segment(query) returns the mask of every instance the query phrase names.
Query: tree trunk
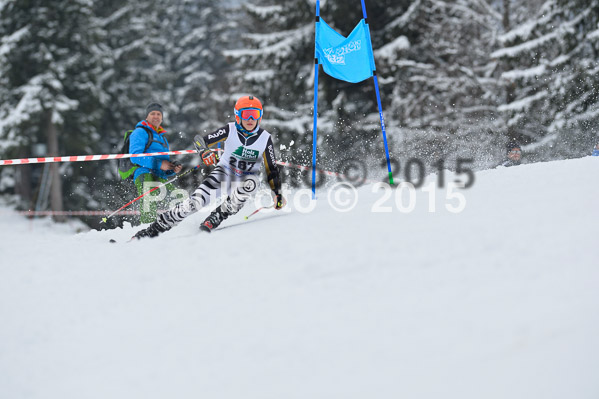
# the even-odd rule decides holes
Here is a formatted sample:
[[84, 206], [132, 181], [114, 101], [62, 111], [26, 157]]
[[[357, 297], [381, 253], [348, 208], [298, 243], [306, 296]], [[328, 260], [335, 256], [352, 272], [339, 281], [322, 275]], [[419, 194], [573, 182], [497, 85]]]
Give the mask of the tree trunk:
[[[50, 180], [51, 184], [50, 199], [51, 210], [54, 212], [58, 212], [63, 211], [62, 183], [60, 177], [58, 163], [50, 163]], [[58, 141], [58, 137], [56, 127], [52, 120], [52, 112], [51, 110], [46, 113], [45, 125], [48, 150], [48, 156], [59, 156]], [[53, 218], [56, 222], [63, 222], [67, 219], [62, 215], [54, 215]]]
[[510, 30], [510, 0], [503, 0], [503, 18], [502, 22], [505, 33], [506, 32]]

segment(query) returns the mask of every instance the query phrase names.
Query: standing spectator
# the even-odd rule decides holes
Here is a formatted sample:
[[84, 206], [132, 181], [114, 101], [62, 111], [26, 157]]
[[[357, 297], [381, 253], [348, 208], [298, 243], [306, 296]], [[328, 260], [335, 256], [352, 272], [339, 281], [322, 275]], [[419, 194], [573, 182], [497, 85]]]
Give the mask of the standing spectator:
[[[166, 138], [166, 132], [161, 125], [163, 121], [163, 107], [158, 102], [152, 102], [145, 108], [146, 119], [139, 122], [130, 136], [129, 153], [134, 154], [161, 152], [169, 152], [169, 144]], [[137, 157], [131, 158], [131, 162], [137, 166], [133, 176], [138, 195], [142, 194], [158, 184], [163, 183], [169, 178], [180, 172], [183, 167], [177, 162], [171, 162], [169, 155], [157, 155], [159, 156]], [[152, 223], [156, 218], [157, 204], [154, 198], [144, 198], [140, 207], [141, 223]], [[146, 197], [158, 195], [158, 189]], [[172, 185], [165, 188], [169, 191], [173, 189]]]

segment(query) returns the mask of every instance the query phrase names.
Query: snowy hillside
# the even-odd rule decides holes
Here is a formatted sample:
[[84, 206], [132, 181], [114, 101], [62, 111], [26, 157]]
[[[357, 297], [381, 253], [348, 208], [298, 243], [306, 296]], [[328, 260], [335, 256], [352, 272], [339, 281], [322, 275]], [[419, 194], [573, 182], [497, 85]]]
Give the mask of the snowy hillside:
[[[0, 216], [2, 260], [0, 270], [0, 398], [80, 399], [133, 398], [422, 398], [597, 399], [599, 395], [599, 262], [597, 225], [599, 218], [599, 157], [578, 159], [477, 172], [475, 184], [452, 198], [448, 188], [416, 191], [411, 212], [399, 211], [409, 204], [407, 189], [396, 205], [394, 191], [360, 187], [356, 207], [348, 213], [333, 210], [349, 199], [349, 193], [330, 194], [321, 189], [315, 210], [302, 211], [310, 202], [300, 193], [290, 193], [286, 212], [263, 211], [245, 222], [243, 217], [255, 209], [252, 204], [211, 235], [196, 232], [207, 212], [195, 215], [159, 238], [125, 244], [136, 228], [74, 234], [67, 226], [56, 226], [47, 221], [30, 221], [3, 210]], [[448, 211], [463, 205], [461, 213]]]

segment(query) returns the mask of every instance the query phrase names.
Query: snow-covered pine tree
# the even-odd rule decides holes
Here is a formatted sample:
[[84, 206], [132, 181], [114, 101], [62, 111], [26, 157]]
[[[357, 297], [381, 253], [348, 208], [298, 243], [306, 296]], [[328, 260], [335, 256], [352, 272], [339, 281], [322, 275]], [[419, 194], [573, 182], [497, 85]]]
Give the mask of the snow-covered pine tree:
[[[3, 156], [31, 156], [33, 144], [47, 144], [47, 155], [59, 155], [66, 152], [83, 153], [98, 138], [95, 127], [100, 116], [98, 78], [105, 63], [103, 56], [107, 50], [99, 45], [97, 36], [101, 34], [95, 19], [91, 2], [83, 0], [74, 0], [60, 6], [40, 0], [23, 2], [19, 1], [2, 2], [0, 6], [0, 75], [3, 81], [0, 97], [0, 137]], [[77, 174], [76, 167], [71, 164], [51, 164], [51, 186], [50, 199], [52, 210], [63, 210], [62, 176], [67, 175], [71, 183], [64, 187], [64, 192], [70, 195], [66, 197], [67, 207], [81, 195], [87, 196], [88, 190], [71, 177]], [[36, 185], [40, 183], [41, 166], [33, 169], [34, 175], [31, 180], [25, 176], [24, 180]], [[32, 204], [22, 204], [27, 207]]]
[[122, 131], [133, 128], [138, 121], [144, 118], [145, 106], [152, 101], [163, 101], [162, 97], [169, 77], [165, 62], [165, 53], [169, 48], [167, 33], [168, 27], [164, 22], [164, 12], [156, 0], [123, 1], [101, 0], [96, 3], [99, 18], [107, 33], [104, 43], [110, 50], [105, 56], [110, 59], [112, 66], [102, 76], [104, 122], [102, 127], [106, 136], [122, 142]]
[[170, 43], [165, 50], [166, 71], [169, 77], [164, 88], [165, 103], [169, 104], [170, 118], [169, 123], [186, 136], [185, 145], [189, 146], [195, 134], [201, 131], [216, 129], [224, 123], [226, 115], [230, 115], [232, 106], [227, 95], [228, 88], [224, 79], [228, 66], [221, 50], [227, 48], [232, 41], [234, 23], [228, 16], [226, 5], [222, 2], [215, 2], [208, 0], [168, 0], [163, 3], [165, 13], [163, 23], [166, 28], [164, 32]]
[[505, 127], [498, 118], [497, 109], [502, 100], [495, 71], [496, 64], [487, 57], [497, 35], [501, 30], [501, 13], [484, 0], [415, 0], [403, 9], [402, 13], [384, 27], [383, 34], [389, 42], [374, 51], [377, 64], [383, 71], [382, 88], [384, 95], [388, 99], [387, 113], [391, 115], [388, 125], [391, 136], [399, 136], [396, 149], [402, 159], [417, 157], [429, 165], [443, 158], [447, 167], [455, 167], [455, 158], [474, 158], [478, 168], [492, 165], [496, 160]]
[[598, 90], [599, 86], [598, 62], [599, 56], [599, 0], [547, 0], [529, 21], [516, 25], [499, 38], [504, 47], [491, 54], [501, 61], [504, 71], [502, 75], [506, 85], [511, 85], [513, 94], [512, 100], [500, 107], [514, 136], [528, 145], [525, 156], [533, 161], [587, 155], [596, 139], [596, 130], [599, 124]]
[[105, 107], [107, 115], [111, 115], [110, 126], [111, 131], [119, 131], [138, 122], [142, 118], [145, 107], [152, 100], [161, 102], [166, 107], [165, 126], [180, 131], [192, 133], [200, 127], [202, 119], [209, 115], [207, 126], [212, 126], [220, 119], [222, 110], [214, 106], [214, 102], [219, 99], [222, 90], [217, 89], [222, 81], [219, 74], [223, 69], [224, 59], [219, 53], [228, 34], [227, 30], [230, 26], [223, 16], [222, 5], [207, 1], [175, 0], [145, 0], [125, 3], [103, 0], [105, 4], [102, 19], [106, 29], [110, 31], [107, 42], [111, 49], [114, 66], [104, 77], [105, 90], [108, 96]]

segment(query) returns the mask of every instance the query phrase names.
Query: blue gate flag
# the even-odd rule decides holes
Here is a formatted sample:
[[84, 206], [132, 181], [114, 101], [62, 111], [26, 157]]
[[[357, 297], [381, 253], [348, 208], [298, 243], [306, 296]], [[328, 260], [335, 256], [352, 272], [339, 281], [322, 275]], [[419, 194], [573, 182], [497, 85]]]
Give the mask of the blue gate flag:
[[394, 185], [393, 180], [389, 153], [379, 89], [370, 35], [369, 27], [366, 22], [367, 16], [364, 0], [361, 0], [363, 18], [347, 38], [343, 36], [330, 27], [325, 21], [320, 18], [320, 0], [316, 0], [315, 39], [314, 94], [314, 108], [312, 164], [312, 199], [316, 200], [316, 181], [318, 98], [318, 86], [319, 66], [322, 65], [325, 72], [332, 77], [352, 83], [358, 83], [372, 77], [374, 83], [386, 157], [389, 180], [389, 184]]
[[326, 73], [332, 77], [352, 83], [357, 83], [373, 76], [373, 72], [375, 67], [369, 29], [363, 18], [346, 39], [327, 24], [324, 20], [320, 19], [316, 24], [316, 57]]

